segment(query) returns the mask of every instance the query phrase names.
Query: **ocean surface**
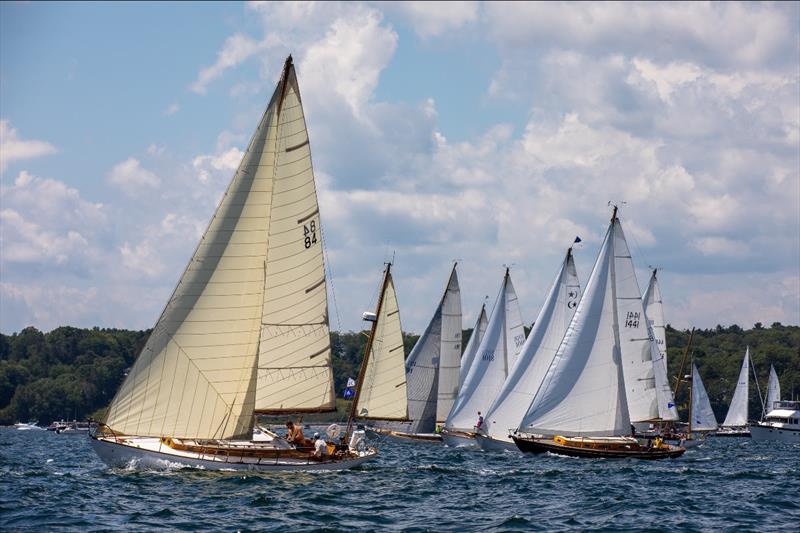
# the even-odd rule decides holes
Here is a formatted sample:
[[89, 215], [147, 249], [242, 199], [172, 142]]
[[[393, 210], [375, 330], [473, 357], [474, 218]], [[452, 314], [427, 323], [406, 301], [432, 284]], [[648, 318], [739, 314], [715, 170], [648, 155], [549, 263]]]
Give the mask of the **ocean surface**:
[[381, 457], [352, 471], [284, 474], [249, 474], [195, 470], [141, 471], [108, 469], [94, 454], [86, 436], [0, 429], [0, 531], [89, 531], [126, 530], [231, 531], [284, 530], [362, 531], [381, 530], [434, 531], [560, 531], [583, 530], [608, 531], [800, 531], [800, 445], [713, 438], [678, 459], [652, 462], [637, 460], [589, 460], [550, 456], [525, 456], [515, 453], [450, 449], [440, 445], [399, 443], [388, 440], [379, 442]]

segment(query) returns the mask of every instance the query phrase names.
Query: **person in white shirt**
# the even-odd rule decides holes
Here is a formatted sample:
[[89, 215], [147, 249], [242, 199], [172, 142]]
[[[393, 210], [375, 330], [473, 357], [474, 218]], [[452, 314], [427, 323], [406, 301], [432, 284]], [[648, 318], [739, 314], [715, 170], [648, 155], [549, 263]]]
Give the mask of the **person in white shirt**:
[[325, 458], [328, 454], [328, 449], [327, 444], [325, 440], [321, 438], [319, 433], [315, 433], [313, 436], [314, 446], [314, 456], [320, 458]]

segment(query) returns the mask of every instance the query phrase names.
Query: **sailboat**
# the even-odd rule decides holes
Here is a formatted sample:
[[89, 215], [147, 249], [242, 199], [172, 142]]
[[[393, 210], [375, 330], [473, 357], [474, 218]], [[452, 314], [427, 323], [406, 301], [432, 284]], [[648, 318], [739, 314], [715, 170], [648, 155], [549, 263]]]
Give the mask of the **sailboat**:
[[499, 293], [485, 333], [481, 340], [466, 377], [451, 411], [448, 416], [441, 434], [446, 445], [453, 447], [463, 446], [472, 447], [477, 446], [475, 439], [476, 429], [475, 425], [481, 412], [490, 406], [508, 376], [508, 372], [515, 364], [520, 350], [525, 341], [525, 335], [518, 301], [507, 267]]
[[735, 390], [725, 420], [715, 435], [719, 437], [750, 437], [750, 432], [748, 425], [749, 389], [750, 355], [749, 346], [747, 346], [745, 355], [743, 360]]
[[654, 344], [650, 337], [632, 260], [615, 206], [609, 227], [582, 297], [560, 346], [513, 439], [521, 451], [532, 453], [550, 452], [577, 457], [631, 457], [649, 459], [676, 457], [684, 453], [685, 448], [664, 444], [659, 437], [648, 447], [629, 435], [631, 420], [652, 415], [654, 402], [650, 400], [654, 386], [647, 386], [648, 366], [652, 369]]
[[462, 324], [460, 291], [456, 266], [454, 263], [443, 294], [431, 320], [404, 363], [407, 382], [408, 412], [409, 422], [387, 427], [381, 432], [395, 438], [427, 442], [442, 442], [441, 434], [436, 431], [439, 424], [443, 424], [453, 405], [458, 392], [461, 348], [461, 330]]
[[137, 465], [159, 468], [169, 464], [201, 468], [269, 471], [336, 470], [356, 466], [377, 456], [377, 449], [366, 446], [362, 432], [344, 436], [340, 444], [329, 444], [328, 454], [317, 458], [309, 448], [298, 448], [276, 438], [253, 440], [256, 416], [335, 411], [325, 274], [320, 217], [305, 119], [294, 64], [288, 56], [279, 81], [238, 168], [191, 259], [132, 368], [111, 403], [104, 423], [92, 436], [92, 447], [109, 466]]
[[518, 450], [510, 436], [517, 428], [541, 383], [553, 359], [575, 311], [580, 297], [580, 289], [571, 246], [567, 252], [543, 305], [515, 363], [501, 389], [485, 416], [486, 425], [476, 435], [476, 441], [484, 450]]
[[364, 313], [364, 318], [372, 323], [356, 387], [355, 395], [352, 403], [348, 431], [355, 420], [372, 424], [374, 429], [380, 429], [388, 424], [408, 421], [408, 402], [404, 361], [405, 356], [398, 302], [391, 272], [392, 263], [386, 263], [381, 287], [375, 313]]
[[688, 424], [685, 438], [680, 440], [679, 444], [686, 448], [690, 448], [702, 444], [707, 433], [716, 431], [718, 427], [717, 421], [710, 403], [708, 395], [697, 368], [692, 362], [692, 379], [689, 391], [689, 403]]

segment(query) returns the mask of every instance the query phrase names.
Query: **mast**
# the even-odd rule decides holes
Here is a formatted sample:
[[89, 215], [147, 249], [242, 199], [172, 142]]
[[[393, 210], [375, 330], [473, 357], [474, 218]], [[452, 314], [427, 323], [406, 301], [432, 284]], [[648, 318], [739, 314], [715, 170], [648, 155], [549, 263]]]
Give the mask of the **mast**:
[[630, 417], [624, 373], [620, 338], [618, 308], [616, 280], [616, 227], [618, 206], [614, 204], [612, 215], [610, 222], [611, 226], [611, 253], [609, 257], [609, 278], [611, 290], [612, 314], [612, 329], [614, 337], [614, 344], [612, 348], [612, 358], [617, 366], [617, 378], [618, 382], [617, 400], [623, 411], [625, 419], [627, 419], [627, 425], [630, 425]]
[[377, 325], [377, 317], [380, 313], [386, 288], [389, 279], [392, 262], [387, 263], [376, 309], [376, 319], [373, 321], [369, 338], [365, 348], [364, 356], [360, 368], [355, 390], [355, 394], [351, 406], [345, 437], [345, 442], [349, 436], [356, 413], [358, 403], [365, 376], [368, 361], [376, 331]]
[[689, 402], [688, 425], [688, 430], [687, 435], [691, 436], [692, 429], [693, 409], [693, 403], [694, 381], [694, 367], [693, 356], [691, 362], [693, 372], [692, 376], [692, 380], [689, 386]]
[[688, 342], [683, 355], [677, 378], [676, 386], [674, 396], [676, 400], [679, 392], [685, 364], [686, 360], [692, 341], [694, 332], [694, 328], [692, 328]]

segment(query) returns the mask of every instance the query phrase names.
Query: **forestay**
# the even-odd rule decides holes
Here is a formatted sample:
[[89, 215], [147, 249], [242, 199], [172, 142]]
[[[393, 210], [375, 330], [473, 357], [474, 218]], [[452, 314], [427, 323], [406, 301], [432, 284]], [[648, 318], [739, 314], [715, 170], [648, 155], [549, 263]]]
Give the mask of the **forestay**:
[[495, 398], [507, 376], [509, 368], [515, 364], [519, 351], [526, 340], [518, 302], [508, 270], [506, 271], [499, 294], [485, 334], [482, 339], [464, 382], [460, 390], [452, 411], [446, 420], [446, 427], [451, 429], [472, 430], [479, 412], [485, 412]]
[[728, 412], [722, 426], [725, 427], [739, 427], [746, 426], [748, 421], [749, 381], [749, 362], [750, 358], [748, 346], [743, 360], [735, 390], [730, 405]]
[[486, 414], [486, 433], [493, 438], [510, 441], [508, 434], [517, 428], [552, 362], [558, 348], [577, 307], [580, 296], [580, 289], [571, 248], [569, 248], [542, 307], [514, 365], [496, 398]]
[[389, 266], [388, 265], [378, 306], [376, 321], [373, 327], [371, 343], [361, 388], [357, 401], [356, 416], [361, 419], [370, 419], [400, 421], [408, 419], [408, 403], [404, 362], [405, 356], [398, 304]]
[[[291, 57], [286, 63], [281, 80], [214, 215], [138, 359], [109, 407], [107, 423], [114, 431], [130, 435], [199, 438], [250, 438], [258, 384], [258, 408], [322, 410], [333, 406], [325, 294], [317, 205], [302, 109]], [[305, 242], [313, 220], [315, 227], [308, 248]]]
[[610, 436], [628, 434], [630, 422], [621, 361], [616, 306], [614, 242], [618, 221], [613, 217], [590, 277], [572, 320], [551, 364], [520, 425], [522, 431], [536, 434], [582, 436]]
[[692, 390], [691, 417], [690, 426], [692, 431], [715, 431], [717, 428], [717, 421], [711, 406], [709, 398], [698, 371], [694, 363], [692, 366]]

